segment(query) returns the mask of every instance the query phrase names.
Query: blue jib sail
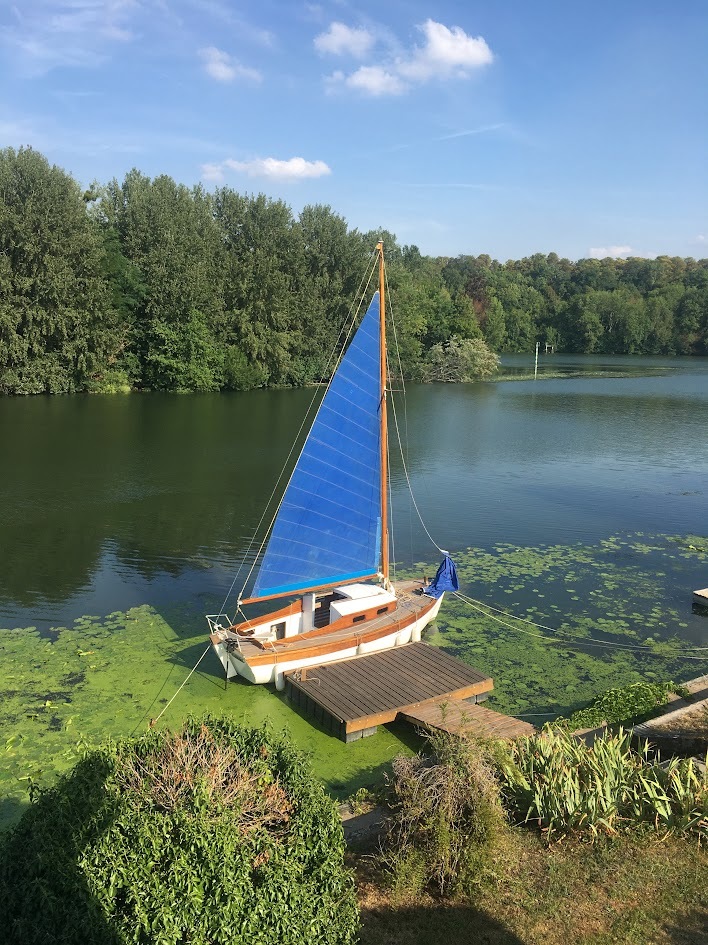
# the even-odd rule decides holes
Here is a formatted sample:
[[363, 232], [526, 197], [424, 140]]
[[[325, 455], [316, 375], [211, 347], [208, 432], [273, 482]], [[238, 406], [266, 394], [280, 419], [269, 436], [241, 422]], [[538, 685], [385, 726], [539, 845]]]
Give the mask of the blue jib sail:
[[379, 570], [381, 515], [380, 421], [381, 384], [380, 369], [380, 305], [377, 291], [327, 390], [282, 501], [252, 592], [253, 598], [284, 594], [322, 585], [346, 582], [373, 575]]

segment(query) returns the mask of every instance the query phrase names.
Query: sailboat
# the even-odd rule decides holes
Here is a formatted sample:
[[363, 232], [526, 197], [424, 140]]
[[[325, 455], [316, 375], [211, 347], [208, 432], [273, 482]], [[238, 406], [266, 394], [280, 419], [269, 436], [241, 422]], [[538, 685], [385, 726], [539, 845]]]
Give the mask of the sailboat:
[[[374, 266], [378, 263], [378, 287], [358, 328], [332, 376], [275, 515], [250, 596], [238, 601], [237, 614], [245, 618], [238, 623], [223, 613], [207, 615], [212, 645], [229, 679], [240, 676], [254, 683], [273, 683], [282, 690], [288, 672], [407, 644], [420, 639], [423, 628], [436, 618], [445, 590], [458, 589], [454, 565], [447, 554], [432, 582], [421, 579], [391, 583], [389, 572], [386, 311], [383, 243], [378, 242]], [[243, 607], [286, 599], [287, 603], [267, 613], [247, 619]]]

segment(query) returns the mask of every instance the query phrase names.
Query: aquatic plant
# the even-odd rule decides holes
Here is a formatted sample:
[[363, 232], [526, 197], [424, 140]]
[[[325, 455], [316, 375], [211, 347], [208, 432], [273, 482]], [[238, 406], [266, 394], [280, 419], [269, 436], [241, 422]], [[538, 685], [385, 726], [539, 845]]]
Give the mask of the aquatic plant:
[[50, 790], [40, 790], [33, 804], [0, 846], [0, 899], [3, 903], [3, 934], [8, 945], [48, 942], [67, 943], [171, 945], [187, 941], [207, 943], [313, 943], [349, 945], [356, 940], [358, 918], [353, 881], [343, 862], [343, 832], [337, 809], [314, 776], [306, 759], [288, 740], [220, 718], [192, 719], [177, 733], [155, 731], [90, 752]]
[[[110, 737], [117, 739], [146, 730], [150, 719], [158, 715], [182, 684], [206, 646], [201, 617], [194, 607], [159, 613], [147, 605], [102, 618], [82, 617], [71, 627], [57, 629], [45, 637], [33, 628], [0, 632], [0, 733], [0, 828], [17, 820], [27, 805], [31, 785], [47, 787], [80, 759], [86, 746], [98, 746]], [[371, 784], [394, 755], [407, 750], [395, 727], [351, 747], [328, 736], [309, 720], [295, 713], [283, 697], [267, 688], [232, 682], [226, 687], [219, 661], [210, 652], [159, 723], [177, 729], [191, 713], [226, 712], [233, 718], [257, 726], [271, 723], [276, 731], [286, 729], [297, 745], [311, 753], [316, 774], [334, 794], [346, 795], [363, 784]]]
[[[512, 619], [501, 624], [448, 595], [428, 642], [439, 645], [495, 678], [495, 706], [514, 715], [526, 715], [536, 724], [577, 711], [606, 690], [641, 682], [659, 684], [668, 679], [684, 680], [705, 671], [706, 662], [681, 656], [689, 633], [696, 644], [707, 626], [704, 618], [690, 612], [690, 590], [704, 582], [704, 553], [695, 534], [685, 545], [681, 536], [632, 534], [614, 536], [596, 545], [562, 544], [525, 548], [503, 543], [492, 549], [470, 549], [455, 556], [464, 592], [560, 632], [544, 630]], [[34, 628], [0, 631], [0, 732], [0, 826], [16, 820], [26, 804], [31, 783], [46, 787], [80, 758], [82, 746], [143, 730], [173, 696], [206, 647], [199, 599], [161, 613], [146, 605], [103, 617], [81, 617], [71, 626], [42, 634]], [[297, 744], [311, 752], [316, 773], [332, 792], [342, 797], [377, 780], [395, 755], [417, 751], [421, 743], [400, 725], [380, 728], [376, 736], [348, 746], [328, 736], [313, 723], [293, 711], [283, 697], [266, 688], [233, 683], [226, 686], [217, 659], [209, 653], [162, 721], [177, 728], [191, 712], [216, 711], [259, 725], [269, 720], [278, 728], [286, 727]], [[432, 573], [431, 563], [419, 562], [412, 574]], [[595, 639], [642, 649], [594, 645]], [[676, 588], [686, 588], [683, 608]]]

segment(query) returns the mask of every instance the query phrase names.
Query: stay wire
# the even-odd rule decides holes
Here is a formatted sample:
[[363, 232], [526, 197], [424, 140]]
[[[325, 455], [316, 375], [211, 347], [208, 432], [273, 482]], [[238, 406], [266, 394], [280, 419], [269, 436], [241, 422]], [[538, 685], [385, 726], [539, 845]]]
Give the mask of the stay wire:
[[[391, 292], [389, 287], [388, 270], [384, 270], [384, 276], [393, 337], [401, 391], [402, 397], [404, 421], [404, 439], [406, 448], [405, 461], [409, 462], [410, 439], [409, 434], [407, 404], [407, 393], [399, 346]], [[409, 535], [409, 553], [412, 560], [413, 550], [412, 495], [409, 489], [408, 513]], [[392, 400], [394, 395], [392, 390]]]
[[[610, 648], [616, 648], [631, 652], [641, 652], [647, 655], [666, 659], [707, 660], [704, 656], [688, 655], [702, 649], [697, 647], [670, 653], [657, 653], [651, 647], [639, 644], [626, 644], [609, 641], [603, 641], [590, 637], [586, 638], [567, 636], [554, 639], [545, 634], [536, 633], [526, 630], [500, 619], [482, 608], [488, 608], [504, 614], [514, 620], [529, 623], [540, 628], [543, 626], [499, 610], [467, 596], [458, 591], [451, 594], [486, 617], [513, 631], [542, 640], [547, 643], [562, 645], [572, 648], [578, 648], [584, 646]], [[551, 628], [544, 628], [556, 633], [562, 632]]]
[[[330, 372], [330, 367], [337, 351], [341, 347], [338, 363], [353, 329], [354, 324], [370, 285], [375, 268], [372, 264], [375, 254], [375, 250], [369, 254], [366, 270], [361, 279], [352, 303], [323, 369], [319, 384], [316, 388], [270, 495], [264, 507], [262, 514], [246, 549], [220, 609], [220, 613], [225, 613], [225, 608], [243, 568], [248, 558], [281, 482], [286, 469], [304, 428], [310, 416], [321, 385], [329, 373], [330, 375], [325, 395], [329, 389], [336, 367]], [[240, 599], [250, 578], [272, 528], [286, 490], [283, 490], [283, 494], [259, 547], [252, 561], [251, 566], [239, 594]], [[339, 344], [346, 328], [344, 343]], [[237, 608], [237, 614], [240, 610], [240, 604]]]
[[150, 720], [149, 727], [153, 728], [163, 715], [185, 686], [211, 648], [211, 642], [209, 644], [185, 679], [171, 698], [166, 704], [156, 718]]
[[431, 542], [440, 553], [446, 554], [445, 549], [441, 548], [432, 536], [424, 522], [413, 492], [406, 462], [403, 453], [403, 449], [394, 400], [392, 397], [392, 410], [397, 438], [402, 460], [402, 465], [412, 502], [422, 527]]
[[[689, 654], [702, 652], [708, 649], [704, 647], [692, 647], [669, 655], [656, 653], [650, 646], [620, 643], [609, 641], [602, 641], [592, 638], [565, 637], [555, 640], [543, 634], [535, 634], [507, 623], [481, 609], [486, 608], [518, 621], [558, 634], [563, 632], [558, 630], [512, 614], [458, 592], [453, 595], [473, 608], [510, 629], [554, 643], [577, 644], [592, 646], [614, 648], [637, 652], [643, 652], [653, 656], [665, 656], [665, 658], [677, 658], [700, 660], [706, 658]], [[402, 463], [412, 503], [420, 522], [427, 536], [441, 554], [447, 553], [434, 540], [423, 519], [414, 494], [402, 445], [394, 398], [391, 397], [392, 410]], [[392, 306], [390, 308], [391, 320], [404, 398], [404, 410], [405, 408], [405, 388], [395, 323]]]

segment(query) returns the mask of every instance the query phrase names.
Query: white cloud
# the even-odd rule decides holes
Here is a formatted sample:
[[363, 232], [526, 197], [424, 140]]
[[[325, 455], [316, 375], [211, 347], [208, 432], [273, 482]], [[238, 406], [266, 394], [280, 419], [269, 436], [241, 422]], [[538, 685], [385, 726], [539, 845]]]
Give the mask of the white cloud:
[[190, 0], [189, 5], [198, 12], [203, 20], [217, 20], [230, 30], [232, 35], [237, 35], [240, 41], [244, 41], [268, 48], [272, 48], [276, 43], [276, 39], [273, 33], [268, 30], [255, 26], [232, 8], [237, 5], [230, 2], [223, 3], [218, 0]]
[[318, 52], [339, 55], [347, 54], [359, 58], [363, 58], [374, 44], [374, 36], [364, 28], [355, 28], [349, 27], [342, 23], [336, 21], [331, 23], [329, 29], [315, 37], [314, 45]]
[[215, 81], [230, 82], [236, 79], [241, 79], [254, 82], [260, 82], [262, 77], [258, 71], [242, 65], [227, 53], [215, 47], [207, 47], [199, 50], [199, 54], [203, 61], [205, 70]]
[[695, 242], [700, 243], [705, 242], [707, 238], [704, 234], [698, 234], [695, 238]]
[[400, 94], [406, 90], [406, 85], [395, 75], [379, 66], [362, 66], [355, 72], [348, 76], [339, 73], [344, 84], [350, 88], [361, 91], [373, 96], [392, 95]]
[[632, 248], [627, 245], [617, 245], [613, 246], [590, 248], [589, 253], [590, 258], [601, 259], [608, 258], [624, 258], [633, 254]]
[[[429, 18], [425, 23], [417, 27], [424, 35], [424, 43], [379, 64], [362, 66], [355, 72], [348, 75], [338, 71], [327, 78], [330, 89], [344, 86], [375, 96], [400, 94], [415, 84], [421, 84], [432, 81], [468, 78], [472, 72], [492, 63], [494, 56], [483, 37], [471, 37], [461, 27], [455, 26], [450, 28]], [[316, 37], [316, 42], [329, 34]]]
[[219, 164], [208, 163], [201, 165], [202, 179], [209, 182], [221, 183], [224, 179], [223, 167]]
[[425, 37], [425, 44], [421, 47], [416, 47], [410, 55], [397, 61], [398, 70], [401, 75], [412, 80], [423, 82], [433, 78], [445, 78], [453, 76], [460, 78], [466, 78], [472, 70], [488, 65], [493, 61], [493, 55], [484, 38], [468, 36], [460, 27], [449, 28], [442, 24], [429, 19], [419, 27]]
[[220, 182], [224, 180], [224, 171], [228, 169], [245, 174], [250, 177], [260, 177], [282, 181], [315, 178], [331, 174], [331, 168], [322, 160], [308, 161], [301, 157], [295, 157], [285, 160], [270, 157], [266, 158], [257, 158], [250, 161], [237, 161], [233, 159], [227, 159], [220, 164], [202, 164], [202, 176], [205, 181]]
[[21, 71], [31, 75], [41, 75], [58, 66], [97, 66], [106, 59], [106, 50], [111, 43], [126, 43], [136, 36], [131, 26], [133, 19], [141, 13], [141, 5], [135, 0], [27, 0], [10, 8], [15, 21], [0, 31], [0, 39], [12, 52]]

